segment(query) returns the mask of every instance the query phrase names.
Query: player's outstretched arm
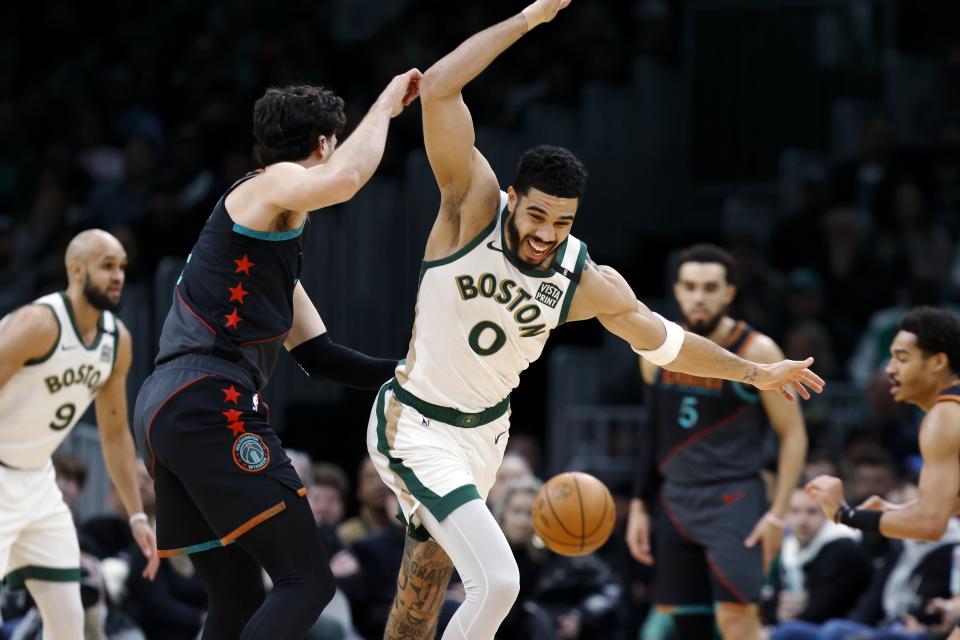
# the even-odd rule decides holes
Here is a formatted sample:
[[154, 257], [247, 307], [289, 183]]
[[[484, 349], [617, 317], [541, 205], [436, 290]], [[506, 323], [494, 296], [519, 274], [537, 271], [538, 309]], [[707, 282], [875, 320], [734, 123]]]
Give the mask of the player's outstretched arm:
[[891, 538], [937, 541], [944, 535], [950, 518], [953, 514], [960, 486], [960, 431], [956, 427], [960, 420], [960, 404], [945, 401], [934, 406], [922, 422], [920, 437], [920, 450], [923, 462], [918, 484], [918, 496], [915, 501], [891, 510], [853, 509], [844, 503], [842, 482], [837, 478], [822, 475], [806, 485], [805, 491], [820, 503], [825, 514], [829, 517], [863, 530], [876, 531]]
[[493, 171], [474, 147], [475, 135], [470, 113], [461, 95], [462, 89], [517, 40], [536, 25], [552, 20], [560, 9], [568, 5], [571, 0], [537, 0], [522, 12], [474, 35], [429, 68], [424, 74], [421, 92], [425, 144], [428, 158], [442, 193], [459, 212], [462, 201], [479, 181], [496, 199], [498, 187]]
[[296, 211], [312, 211], [350, 200], [371, 177], [382, 159], [390, 120], [397, 115], [418, 96], [421, 73], [415, 68], [394, 77], [347, 140], [338, 147], [327, 162], [307, 168], [291, 162], [278, 163], [257, 180], [262, 180], [262, 193], [269, 204], [281, 210]]
[[132, 343], [129, 331], [117, 319], [119, 336], [115, 366], [110, 376], [98, 392], [95, 404], [95, 410], [104, 462], [111, 480], [129, 517], [133, 536], [148, 561], [143, 576], [152, 581], [159, 567], [156, 540], [152, 527], [143, 514], [136, 467], [137, 457], [127, 418], [126, 380], [132, 360]]
[[293, 326], [285, 341], [284, 345], [304, 372], [312, 379], [321, 382], [330, 382], [361, 389], [377, 389], [393, 376], [398, 360], [372, 357], [334, 342], [330, 336], [315, 306], [300, 282], [294, 288], [293, 307], [294, 311]]
[[58, 342], [59, 326], [53, 311], [45, 305], [26, 305], [12, 313], [0, 331], [0, 390], [28, 361], [45, 359]]
[[801, 362], [785, 360], [771, 364], [762, 364], [746, 360], [724, 349], [708, 339], [689, 332], [655, 314], [639, 301], [624, 278], [612, 268], [591, 263], [584, 270], [568, 318], [574, 320], [596, 317], [606, 329], [628, 342], [635, 351], [652, 362], [669, 370], [705, 377], [712, 377], [751, 384], [762, 390], [775, 390], [792, 402], [794, 391], [805, 399], [810, 397], [808, 388], [818, 393], [823, 390], [824, 382], [808, 368], [813, 358]]

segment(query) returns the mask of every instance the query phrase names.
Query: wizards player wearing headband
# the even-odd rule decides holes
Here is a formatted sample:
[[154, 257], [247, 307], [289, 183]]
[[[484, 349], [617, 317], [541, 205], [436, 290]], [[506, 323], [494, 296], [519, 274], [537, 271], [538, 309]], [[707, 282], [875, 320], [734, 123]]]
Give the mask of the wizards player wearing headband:
[[[945, 310], [920, 306], [908, 313], [900, 322], [899, 330], [890, 347], [891, 359], [885, 371], [891, 382], [890, 392], [897, 401], [916, 405], [926, 412], [919, 429], [919, 446], [923, 461], [918, 484], [918, 498], [905, 504], [892, 504], [875, 494], [855, 508], [844, 501], [842, 480], [831, 476], [819, 476], [807, 484], [805, 491], [819, 502], [826, 516], [849, 526], [893, 538], [936, 541], [944, 535], [950, 518], [960, 512], [960, 378], [960, 319]], [[960, 639], [960, 628], [950, 636], [951, 640]]]
[[[412, 70], [393, 79], [347, 141], [337, 149], [337, 134], [344, 123], [343, 101], [330, 91], [313, 85], [269, 89], [253, 108], [256, 154], [264, 169], [241, 178], [220, 199], [207, 221], [174, 288], [172, 305], [163, 327], [155, 372], [144, 382], [136, 402], [135, 427], [138, 447], [155, 481], [159, 555], [189, 554], [210, 600], [202, 639], [271, 638], [275, 640], [302, 638], [333, 595], [335, 586], [303, 487], [274, 430], [259, 394], [267, 382], [283, 346], [311, 376], [374, 388], [389, 376], [395, 362], [373, 360], [332, 343], [314, 306], [299, 281], [308, 212], [349, 200], [372, 174], [382, 157], [389, 121], [417, 96], [420, 72]], [[274, 587], [265, 601], [262, 570], [270, 575]]]

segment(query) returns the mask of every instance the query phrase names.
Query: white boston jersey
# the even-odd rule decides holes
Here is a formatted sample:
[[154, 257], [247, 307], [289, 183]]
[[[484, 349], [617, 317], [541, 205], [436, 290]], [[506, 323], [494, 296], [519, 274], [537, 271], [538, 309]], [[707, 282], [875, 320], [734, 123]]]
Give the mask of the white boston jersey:
[[[51, 455], [83, 415], [113, 370], [118, 343], [117, 319], [108, 311], [102, 312], [97, 337], [90, 348], [84, 345], [79, 335], [69, 301], [63, 293], [55, 293], [37, 299], [34, 304], [45, 305], [52, 309], [59, 324], [59, 336], [52, 349], [42, 358], [29, 362], [18, 371], [0, 391], [0, 462], [15, 468], [36, 469], [46, 465]], [[6, 316], [0, 323], [0, 332], [7, 321]]]
[[470, 413], [482, 411], [503, 401], [519, 383], [519, 374], [540, 356], [552, 329], [564, 322], [586, 258], [586, 244], [570, 235], [557, 250], [553, 266], [548, 269], [534, 269], [524, 265], [506, 249], [504, 228], [508, 214], [506, 194], [501, 192], [499, 216], [467, 246], [447, 258], [422, 263], [413, 337], [407, 359], [398, 365], [395, 377], [404, 390], [429, 403]]

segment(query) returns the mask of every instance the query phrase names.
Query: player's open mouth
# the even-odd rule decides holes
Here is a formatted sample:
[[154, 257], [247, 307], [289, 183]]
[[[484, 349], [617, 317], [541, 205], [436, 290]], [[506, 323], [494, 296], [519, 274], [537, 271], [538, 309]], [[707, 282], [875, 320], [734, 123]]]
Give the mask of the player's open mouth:
[[891, 379], [890, 380], [891, 385], [890, 390], [890, 394], [892, 395], [896, 395], [896, 394], [900, 388], [900, 385], [897, 380]]
[[527, 242], [528, 252], [536, 259], [544, 258], [551, 245], [536, 241], [529, 237], [526, 242]]

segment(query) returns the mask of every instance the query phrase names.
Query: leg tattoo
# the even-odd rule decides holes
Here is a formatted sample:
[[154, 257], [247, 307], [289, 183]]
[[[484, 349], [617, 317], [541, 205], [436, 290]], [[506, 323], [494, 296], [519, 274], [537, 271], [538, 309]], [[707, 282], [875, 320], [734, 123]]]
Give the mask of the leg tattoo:
[[434, 541], [420, 542], [406, 536], [404, 552], [397, 584], [397, 593], [391, 608], [383, 640], [434, 640], [440, 609], [454, 567], [444, 550]]

